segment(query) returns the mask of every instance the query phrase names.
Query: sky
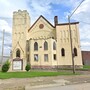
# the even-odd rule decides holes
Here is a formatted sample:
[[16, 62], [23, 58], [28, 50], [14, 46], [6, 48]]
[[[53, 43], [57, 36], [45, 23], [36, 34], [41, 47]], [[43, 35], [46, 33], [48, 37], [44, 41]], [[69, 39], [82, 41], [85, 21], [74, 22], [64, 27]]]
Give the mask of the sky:
[[[54, 16], [57, 15], [59, 20], [59, 23], [64, 23], [68, 22], [67, 16], [71, 14], [80, 3], [83, 0], [0, 0], [0, 54], [1, 56], [2, 48], [2, 31], [5, 30], [4, 47], [4, 55], [10, 55], [10, 52], [12, 44], [12, 19], [13, 13], [14, 11], [23, 10], [27, 10], [31, 18], [31, 25], [35, 22], [40, 15], [42, 15], [49, 21], [53, 24], [54, 20]], [[76, 21], [80, 22], [79, 26], [80, 38], [81, 50], [88, 51], [86, 50], [90, 51], [90, 0], [84, 0], [82, 4], [80, 6], [75, 12], [70, 19], [72, 21], [70, 22]]]

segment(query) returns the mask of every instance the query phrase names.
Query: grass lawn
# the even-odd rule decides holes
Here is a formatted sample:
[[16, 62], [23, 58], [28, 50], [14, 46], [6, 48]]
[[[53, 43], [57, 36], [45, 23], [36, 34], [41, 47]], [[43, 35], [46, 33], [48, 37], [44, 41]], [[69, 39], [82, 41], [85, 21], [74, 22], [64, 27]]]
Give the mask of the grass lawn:
[[[0, 72], [0, 79], [4, 79], [13, 78], [29, 78], [34, 77], [47, 76], [53, 76], [66, 75], [75, 75], [71, 72], [40, 72], [38, 71], [34, 72], [36, 71], [33, 71], [29, 72], [8, 72], [6, 73]], [[77, 74], [78, 73], [74, 74], [77, 75]]]
[[83, 69], [90, 69], [90, 65], [83, 65]]

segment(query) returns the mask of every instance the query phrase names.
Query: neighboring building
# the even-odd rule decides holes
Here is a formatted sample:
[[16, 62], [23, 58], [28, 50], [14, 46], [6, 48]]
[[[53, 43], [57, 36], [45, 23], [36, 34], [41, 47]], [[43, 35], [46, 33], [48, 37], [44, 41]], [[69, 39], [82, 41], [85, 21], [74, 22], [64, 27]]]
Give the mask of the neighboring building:
[[[13, 19], [12, 36], [12, 67], [11, 69], [15, 70], [19, 69], [20, 70], [25, 70], [25, 67], [27, 63], [30, 63], [32, 68], [55, 68], [58, 66], [59, 68], [66, 67], [72, 67], [72, 59], [70, 39], [69, 24], [70, 23], [66, 23], [58, 24], [58, 18], [59, 17], [55, 16], [54, 21], [54, 26], [47, 20], [41, 15], [31, 27], [30, 22], [30, 18], [29, 14], [25, 9], [24, 11], [18, 10], [18, 12], [14, 12], [13, 15]], [[79, 33], [79, 27], [78, 29], [79, 22], [73, 22], [72, 24], [71, 22], [72, 40], [73, 50], [75, 55], [74, 59], [75, 63], [76, 66], [81, 67], [82, 67], [82, 59], [80, 46]]]
[[82, 57], [83, 65], [90, 65], [90, 51], [82, 51]]

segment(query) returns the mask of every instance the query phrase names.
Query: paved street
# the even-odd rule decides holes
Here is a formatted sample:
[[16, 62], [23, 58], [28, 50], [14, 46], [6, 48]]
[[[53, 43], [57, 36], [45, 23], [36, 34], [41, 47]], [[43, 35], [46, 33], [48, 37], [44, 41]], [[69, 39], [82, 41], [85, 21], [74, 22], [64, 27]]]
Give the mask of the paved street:
[[27, 89], [30, 90], [90, 90], [90, 83], [85, 83], [81, 84], [73, 85], [59, 86], [55, 86], [43, 87], [39, 88], [41, 87], [34, 89], [36, 88], [32, 89]]

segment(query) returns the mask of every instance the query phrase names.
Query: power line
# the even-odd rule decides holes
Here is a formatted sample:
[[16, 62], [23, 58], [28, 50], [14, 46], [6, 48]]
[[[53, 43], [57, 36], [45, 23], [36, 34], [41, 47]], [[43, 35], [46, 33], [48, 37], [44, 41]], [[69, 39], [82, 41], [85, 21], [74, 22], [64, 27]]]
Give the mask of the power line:
[[77, 22], [78, 21], [82, 23], [84, 23], [90, 25], [90, 23], [88, 22], [79, 20], [73, 19], [73, 20]]
[[71, 15], [68, 16], [71, 17], [76, 11], [85, 0], [82, 0], [80, 3], [71, 14]]
[[22, 18], [18, 18], [8, 17], [0, 17], [0, 19], [25, 19], [29, 17], [23, 17], [22, 15]]
[[0, 15], [0, 19], [13, 19], [10, 17], [1, 17]]
[[82, 21], [79, 22], [84, 23], [90, 25], [90, 23]]

